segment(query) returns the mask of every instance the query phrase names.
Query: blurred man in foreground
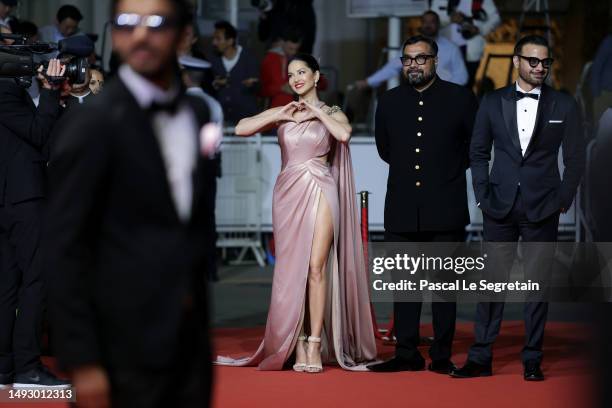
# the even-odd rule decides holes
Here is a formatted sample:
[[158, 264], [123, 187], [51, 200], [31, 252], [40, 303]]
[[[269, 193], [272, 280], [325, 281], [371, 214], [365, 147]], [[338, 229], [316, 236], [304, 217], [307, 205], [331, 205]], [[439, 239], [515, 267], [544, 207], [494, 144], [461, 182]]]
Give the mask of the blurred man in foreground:
[[176, 51], [186, 37], [186, 29], [193, 16], [188, 0], [114, 0], [113, 5], [113, 45], [123, 63], [116, 78], [107, 84], [103, 93], [82, 108], [60, 132], [50, 163], [50, 198], [47, 230], [49, 279], [52, 284], [52, 310], [58, 339], [56, 345], [59, 363], [72, 373], [78, 406], [83, 407], [206, 407], [209, 403], [211, 379], [206, 283], [202, 275], [214, 235], [214, 164], [209, 158], [212, 135], [203, 127], [209, 120], [208, 110], [203, 102], [182, 92]]

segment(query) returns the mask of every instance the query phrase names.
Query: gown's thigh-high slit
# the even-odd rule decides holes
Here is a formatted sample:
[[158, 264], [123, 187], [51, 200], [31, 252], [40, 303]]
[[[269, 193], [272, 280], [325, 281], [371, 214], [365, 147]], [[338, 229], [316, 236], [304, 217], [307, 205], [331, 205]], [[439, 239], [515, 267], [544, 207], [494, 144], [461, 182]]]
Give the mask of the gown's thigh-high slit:
[[[327, 285], [330, 274], [328, 270], [331, 249], [334, 241], [334, 228], [332, 211], [328, 204], [324, 193], [320, 192], [318, 195], [317, 208], [315, 215], [315, 222], [311, 246], [311, 251], [309, 261], [309, 272], [307, 284], [307, 295], [305, 301], [305, 306], [308, 312], [305, 316], [309, 321], [303, 322], [308, 326], [306, 334], [314, 335], [313, 327], [311, 323], [312, 317], [312, 311], [310, 310], [313, 294], [311, 293], [310, 280], [310, 275], [313, 264], [313, 258], [322, 268], [322, 284]], [[321, 306], [323, 310], [323, 318], [325, 314], [325, 298], [328, 294], [324, 293], [323, 302]], [[326, 241], [323, 248], [319, 248], [319, 241], [324, 238]], [[320, 264], [317, 258], [324, 257]], [[323, 250], [324, 254], [317, 253]], [[323, 214], [324, 210], [328, 214]]]

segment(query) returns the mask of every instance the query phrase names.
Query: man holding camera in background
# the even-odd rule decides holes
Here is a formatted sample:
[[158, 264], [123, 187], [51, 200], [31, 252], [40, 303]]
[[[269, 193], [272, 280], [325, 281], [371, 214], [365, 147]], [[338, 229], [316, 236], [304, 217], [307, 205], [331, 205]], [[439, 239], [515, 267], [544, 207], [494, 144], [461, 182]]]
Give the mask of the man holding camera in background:
[[47, 145], [54, 125], [60, 114], [60, 84], [52, 80], [62, 77], [66, 68], [56, 58], [49, 62], [46, 75], [42, 75], [43, 67], [39, 70], [42, 87], [38, 109], [24, 87], [20, 86], [16, 80], [11, 78], [0, 78], [0, 388], [12, 384], [16, 387], [67, 387], [68, 383], [58, 379], [43, 366], [40, 360], [40, 347], [45, 294], [39, 248], [42, 212], [45, 198], [45, 176], [47, 157]]
[[442, 33], [460, 48], [464, 56], [469, 78], [467, 86], [471, 88], [474, 84], [477, 71], [483, 54], [487, 36], [497, 27], [501, 20], [496, 6], [493, 0], [433, 0], [430, 8], [440, 16], [440, 22], [443, 28]]

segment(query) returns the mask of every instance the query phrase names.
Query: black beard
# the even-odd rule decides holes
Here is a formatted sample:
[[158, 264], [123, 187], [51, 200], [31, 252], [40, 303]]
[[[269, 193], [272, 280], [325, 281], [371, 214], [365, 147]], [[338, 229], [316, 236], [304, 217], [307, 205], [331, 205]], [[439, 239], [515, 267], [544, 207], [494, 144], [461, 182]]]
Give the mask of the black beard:
[[410, 71], [405, 74], [405, 77], [409, 85], [416, 87], [424, 85], [431, 81], [435, 75], [435, 71], [431, 70], [428, 75], [423, 71], [414, 71], [419, 74], [415, 77], [410, 75]]
[[546, 72], [543, 76], [542, 80], [538, 80], [532, 79], [528, 71], [526, 75], [522, 75], [519, 71], [519, 75], [523, 81], [535, 87], [541, 86], [546, 80], [549, 72]]

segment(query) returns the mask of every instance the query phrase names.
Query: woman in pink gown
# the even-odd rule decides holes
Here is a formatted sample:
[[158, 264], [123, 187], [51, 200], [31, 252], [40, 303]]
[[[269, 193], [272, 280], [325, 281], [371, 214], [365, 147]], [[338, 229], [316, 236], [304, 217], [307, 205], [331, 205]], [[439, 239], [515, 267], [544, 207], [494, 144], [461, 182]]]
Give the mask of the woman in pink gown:
[[375, 360], [376, 349], [369, 303], [368, 280], [361, 241], [355, 189], [348, 143], [351, 135], [351, 128], [346, 117], [337, 106], [330, 108], [318, 99], [316, 87], [320, 74], [317, 61], [310, 55], [300, 54], [288, 64], [289, 84], [300, 100], [282, 107], [274, 108], [239, 122], [235, 130], [238, 135], [247, 136], [277, 125], [282, 158], [282, 168], [275, 185], [273, 195], [273, 230], [276, 248], [276, 255], [271, 300], [264, 338], [254, 355], [241, 359], [218, 357], [217, 364], [244, 366], [257, 366], [262, 370], [281, 370], [291, 356], [295, 355], [294, 371], [322, 372], [322, 363], [338, 364], [343, 368], [351, 370], [366, 370], [365, 365]]

